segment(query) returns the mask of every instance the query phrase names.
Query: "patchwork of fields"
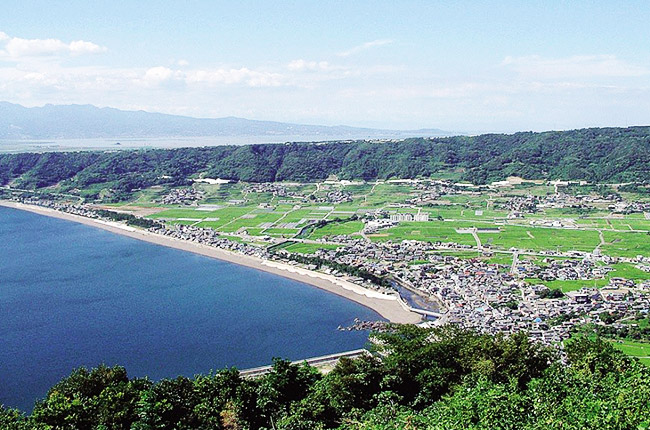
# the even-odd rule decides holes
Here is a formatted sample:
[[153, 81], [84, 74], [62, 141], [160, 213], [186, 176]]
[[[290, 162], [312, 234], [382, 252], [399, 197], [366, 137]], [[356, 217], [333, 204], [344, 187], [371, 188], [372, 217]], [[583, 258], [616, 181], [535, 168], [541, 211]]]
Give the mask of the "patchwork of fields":
[[[322, 227], [308, 229], [306, 239], [322, 240], [340, 235], [361, 236], [364, 225], [359, 219], [369, 212], [381, 211], [388, 216], [392, 214], [429, 214], [429, 222], [406, 221], [366, 236], [372, 241], [384, 241], [419, 240], [433, 242], [451, 242], [463, 245], [476, 245], [475, 237], [461, 230], [475, 228], [482, 245], [497, 250], [519, 249], [531, 253], [549, 251], [563, 252], [574, 251], [591, 252], [599, 246], [602, 253], [614, 257], [635, 257], [639, 255], [650, 255], [650, 221], [641, 213], [613, 214], [604, 207], [587, 211], [550, 208], [515, 219], [508, 219], [510, 211], [499, 207], [501, 202], [518, 195], [545, 195], [553, 192], [553, 188], [546, 185], [515, 187], [498, 192], [467, 193], [441, 196], [438, 201], [428, 205], [406, 205], [408, 200], [419, 194], [411, 184], [383, 183], [286, 184], [287, 196], [281, 197], [269, 192], [248, 192], [245, 184], [199, 185], [207, 197], [195, 206], [159, 206], [160, 211], [148, 217], [172, 223], [208, 227], [227, 234], [244, 233], [250, 236], [266, 236], [279, 239], [296, 237], [306, 227], [321, 221]], [[155, 206], [156, 193], [146, 189], [132, 206], [147, 207]], [[348, 194], [348, 200], [341, 202], [323, 201], [332, 190]], [[538, 223], [550, 220], [558, 220], [567, 228], [552, 228]], [[348, 222], [330, 222], [335, 220], [344, 221], [352, 217], [356, 218]], [[486, 232], [481, 229], [498, 229]]]
[[[163, 205], [160, 197], [170, 190], [154, 187], [141, 192], [133, 202], [113, 205], [116, 209], [134, 212], [171, 225], [179, 224], [212, 229], [231, 240], [288, 252], [311, 255], [320, 250], [336, 250], [357, 240], [378, 245], [408, 241], [427, 242], [434, 245], [428, 253], [408, 261], [408, 266], [417, 270], [418, 265], [431, 266], [431, 262], [446, 257], [492, 265], [502, 274], [515, 273], [528, 285], [542, 284], [551, 289], [569, 293], [585, 288], [602, 288], [624, 279], [637, 284], [650, 281], [650, 229], [649, 195], [618, 194], [615, 188], [599, 187], [608, 195], [595, 195], [593, 186], [522, 183], [499, 188], [489, 187], [477, 188], [432, 181], [370, 182], [327, 181], [319, 184], [194, 184], [195, 192], [202, 197], [194, 201]], [[614, 346], [646, 363], [650, 361], [649, 344], [627, 340], [613, 341]], [[593, 259], [598, 276], [590, 276], [579, 263], [586, 255]], [[578, 269], [569, 277], [564, 277], [561, 267], [568, 260]], [[538, 272], [548, 269], [559, 276], [543, 279]]]

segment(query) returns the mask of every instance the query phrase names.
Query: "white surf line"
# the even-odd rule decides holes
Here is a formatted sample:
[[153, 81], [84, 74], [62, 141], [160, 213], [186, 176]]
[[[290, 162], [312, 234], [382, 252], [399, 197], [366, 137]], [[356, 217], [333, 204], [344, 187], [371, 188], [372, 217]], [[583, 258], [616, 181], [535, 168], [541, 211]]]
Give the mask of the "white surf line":
[[391, 295], [368, 289], [341, 278], [321, 273], [282, 263], [269, 260], [262, 260], [260, 264], [273, 268], [314, 278], [325, 280], [335, 284], [344, 289], [366, 297], [392, 301], [398, 300], [395, 295]]

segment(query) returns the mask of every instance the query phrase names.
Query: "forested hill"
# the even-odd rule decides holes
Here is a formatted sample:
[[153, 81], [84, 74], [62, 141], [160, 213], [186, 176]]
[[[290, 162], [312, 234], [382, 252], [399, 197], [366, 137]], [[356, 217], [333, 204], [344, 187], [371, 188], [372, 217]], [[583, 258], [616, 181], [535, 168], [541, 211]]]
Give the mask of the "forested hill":
[[440, 138], [416, 138], [395, 142], [351, 142], [273, 144], [111, 152], [33, 153], [0, 155], [0, 184], [5, 185], [9, 183], [22, 187], [43, 187], [58, 184], [64, 189], [85, 188], [95, 184], [104, 184], [108, 187], [123, 192], [156, 184], [181, 184], [198, 175], [207, 177], [256, 182], [279, 181], [316, 181], [335, 175], [342, 179], [375, 179], [428, 177], [441, 172], [460, 172], [461, 180], [482, 184], [515, 175], [530, 179], [559, 179], [601, 182], [650, 182], [650, 127], [599, 128], [557, 132], [502, 134]]

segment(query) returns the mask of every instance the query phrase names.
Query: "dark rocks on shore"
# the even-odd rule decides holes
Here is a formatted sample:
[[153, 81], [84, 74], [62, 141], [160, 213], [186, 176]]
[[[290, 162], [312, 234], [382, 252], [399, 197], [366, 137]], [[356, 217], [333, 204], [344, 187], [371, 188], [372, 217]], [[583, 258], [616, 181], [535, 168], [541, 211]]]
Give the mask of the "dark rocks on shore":
[[340, 326], [339, 325], [337, 329], [341, 331], [356, 331], [354, 330], [363, 331], [368, 330], [381, 332], [386, 330], [389, 323], [384, 321], [365, 321], [355, 318], [353, 324], [347, 327]]

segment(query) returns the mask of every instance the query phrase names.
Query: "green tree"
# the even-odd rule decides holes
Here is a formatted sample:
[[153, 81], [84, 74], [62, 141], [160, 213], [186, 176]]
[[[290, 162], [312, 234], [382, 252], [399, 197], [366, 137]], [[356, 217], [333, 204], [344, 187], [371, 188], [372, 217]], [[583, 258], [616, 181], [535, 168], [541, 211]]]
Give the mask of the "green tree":
[[285, 360], [274, 358], [272, 370], [260, 380], [257, 390], [258, 394], [257, 403], [257, 407], [262, 417], [269, 423], [277, 422], [279, 418], [289, 412], [290, 405], [294, 402], [299, 401], [306, 397], [314, 383], [321, 379], [321, 374], [315, 369], [305, 363], [297, 365]]
[[36, 403], [34, 410], [31, 416], [33, 422], [43, 424], [61, 429], [95, 428], [101, 425], [115, 429], [128, 429], [137, 418], [136, 411], [136, 406], [141, 396], [151, 385], [149, 381], [141, 379], [129, 381], [126, 370], [120, 366], [110, 367], [102, 365], [94, 369], [90, 370], [83, 368], [76, 369], [71, 375], [58, 383], [49, 390], [45, 399]]

